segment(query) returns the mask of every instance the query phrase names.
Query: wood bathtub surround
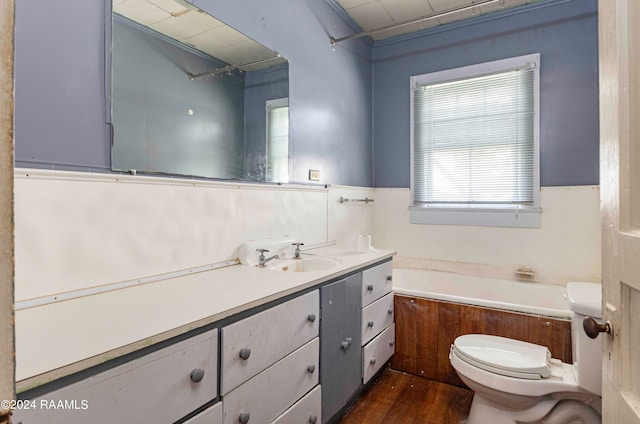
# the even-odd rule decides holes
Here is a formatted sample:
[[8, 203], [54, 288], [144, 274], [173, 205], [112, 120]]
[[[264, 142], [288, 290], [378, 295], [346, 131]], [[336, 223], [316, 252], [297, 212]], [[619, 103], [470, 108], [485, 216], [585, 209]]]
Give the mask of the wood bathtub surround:
[[391, 361], [391, 369], [466, 388], [451, 365], [448, 358], [450, 346], [458, 336], [471, 333], [501, 336], [547, 346], [553, 357], [568, 363], [572, 363], [571, 342], [571, 321], [500, 310], [413, 297], [395, 295], [396, 345], [396, 351]]

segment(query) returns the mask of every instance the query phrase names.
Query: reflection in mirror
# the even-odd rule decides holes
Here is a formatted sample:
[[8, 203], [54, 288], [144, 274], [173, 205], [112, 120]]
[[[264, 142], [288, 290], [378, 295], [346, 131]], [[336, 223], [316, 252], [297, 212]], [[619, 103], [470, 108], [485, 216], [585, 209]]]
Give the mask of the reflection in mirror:
[[267, 161], [267, 180], [281, 183], [288, 182], [289, 171], [288, 167], [289, 145], [289, 107], [288, 98], [280, 98], [266, 101], [266, 114], [267, 136], [266, 143]]
[[111, 107], [113, 131], [112, 170], [172, 174], [236, 180], [288, 182], [289, 158], [288, 62], [278, 54], [247, 37], [183, 0], [113, 0]]

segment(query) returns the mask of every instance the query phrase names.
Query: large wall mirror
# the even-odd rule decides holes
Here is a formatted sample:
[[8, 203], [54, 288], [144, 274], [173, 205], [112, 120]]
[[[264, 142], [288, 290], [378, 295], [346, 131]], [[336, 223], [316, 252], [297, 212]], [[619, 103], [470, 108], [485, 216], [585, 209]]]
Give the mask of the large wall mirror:
[[289, 155], [289, 93], [288, 62], [273, 50], [265, 47], [183, 0], [113, 0], [111, 106], [113, 131], [112, 170], [122, 171], [196, 176], [220, 179], [268, 182], [288, 182], [290, 166]]

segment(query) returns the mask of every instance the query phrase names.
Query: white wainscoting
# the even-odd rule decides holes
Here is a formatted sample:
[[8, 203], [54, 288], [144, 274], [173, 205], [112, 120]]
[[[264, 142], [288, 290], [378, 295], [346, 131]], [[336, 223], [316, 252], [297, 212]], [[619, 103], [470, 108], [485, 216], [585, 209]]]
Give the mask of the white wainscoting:
[[[376, 205], [374, 198], [374, 203], [353, 202], [353, 200], [361, 200], [367, 198], [371, 199], [375, 197], [374, 189], [368, 188], [345, 186], [331, 186], [328, 195], [328, 216], [329, 220], [328, 233], [329, 240], [335, 240], [337, 244], [342, 246], [351, 247], [355, 250], [357, 241], [357, 236], [361, 234], [373, 235], [373, 218]], [[348, 202], [340, 203], [340, 197], [352, 200]], [[376, 240], [372, 238], [372, 245], [376, 247]]]
[[23, 169], [18, 168], [15, 177], [16, 278], [15, 296], [17, 301], [162, 274], [224, 261], [236, 258], [239, 245], [245, 241], [288, 235], [309, 245], [335, 240], [352, 241], [360, 233], [372, 233], [373, 207], [363, 208], [337, 204], [337, 197], [365, 192], [371, 197], [374, 189], [343, 188], [328, 188], [302, 185], [280, 186], [217, 182], [187, 179]]
[[[600, 281], [600, 243], [599, 190], [595, 186], [554, 187], [542, 188], [541, 229], [423, 225], [409, 224], [409, 189], [394, 189], [335, 186], [278, 186], [215, 182], [187, 179], [16, 169], [15, 184], [16, 262], [16, 301], [162, 274], [234, 259], [239, 245], [245, 241], [289, 235], [308, 245], [336, 240], [339, 245], [355, 248], [357, 234], [371, 234], [374, 247], [398, 251], [395, 262], [400, 265], [508, 278], [513, 278], [517, 268], [532, 268], [535, 272], [534, 281], [561, 284], [571, 281]], [[354, 199], [375, 198], [375, 203], [339, 203], [339, 197]]]
[[537, 229], [409, 224], [410, 189], [406, 188], [375, 189], [374, 238], [380, 248], [397, 250], [398, 255], [394, 261], [394, 266], [414, 267], [512, 279], [517, 277], [515, 272], [519, 268], [530, 268], [535, 272], [534, 281], [556, 284], [564, 284], [569, 281], [584, 281], [599, 282], [601, 270], [600, 239], [599, 186], [574, 186], [570, 187], [546, 187], [541, 189], [541, 228]]

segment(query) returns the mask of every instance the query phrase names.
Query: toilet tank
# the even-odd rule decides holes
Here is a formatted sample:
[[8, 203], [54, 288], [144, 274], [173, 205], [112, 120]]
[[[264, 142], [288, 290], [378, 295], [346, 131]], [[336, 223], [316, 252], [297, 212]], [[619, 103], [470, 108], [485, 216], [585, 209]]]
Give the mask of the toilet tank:
[[588, 317], [594, 318], [597, 322], [601, 323], [602, 313], [602, 288], [600, 283], [570, 282], [567, 286], [567, 299], [570, 308], [574, 313], [571, 326], [572, 332], [572, 352], [577, 381], [579, 386], [592, 393], [602, 396], [602, 351], [601, 338], [592, 339], [587, 336], [583, 329], [583, 320]]

